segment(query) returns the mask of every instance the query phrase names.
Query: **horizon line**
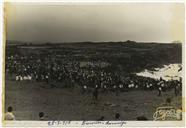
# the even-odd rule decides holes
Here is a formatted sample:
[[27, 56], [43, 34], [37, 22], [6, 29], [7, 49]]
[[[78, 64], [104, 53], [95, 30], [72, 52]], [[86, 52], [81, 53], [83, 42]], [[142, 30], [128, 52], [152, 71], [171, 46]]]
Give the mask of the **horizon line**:
[[54, 41], [55, 42], [49, 41], [29, 41], [13, 40], [8, 40], [7, 38], [6, 43], [15, 42], [25, 43], [38, 44], [36, 43], [41, 44], [58, 44], [62, 43], [60, 44], [76, 43], [130, 43], [128, 42], [133, 43], [159, 43], [163, 44], [182, 43], [180, 44], [184, 43], [179, 40], [169, 41], [165, 42], [151, 41], [136, 41], [132, 40], [118, 41], [67, 41], [65, 42], [61, 41], [63, 42], [57, 41], [58, 42]]

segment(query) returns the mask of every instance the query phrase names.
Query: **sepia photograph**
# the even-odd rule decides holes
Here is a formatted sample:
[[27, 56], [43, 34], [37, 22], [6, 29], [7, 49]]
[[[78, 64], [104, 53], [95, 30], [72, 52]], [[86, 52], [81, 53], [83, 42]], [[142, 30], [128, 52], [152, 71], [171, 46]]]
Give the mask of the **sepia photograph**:
[[185, 18], [184, 3], [146, 3], [102, 3], [84, 4], [44, 3], [25, 3], [7, 2], [5, 5], [5, 31], [4, 58], [3, 113], [3, 118], [4, 122], [25, 121], [37, 121], [48, 122], [48, 125], [53, 125], [57, 122], [62, 121], [67, 124], [71, 121], [84, 121], [82, 125], [94, 124], [100, 124], [108, 126], [115, 122], [122, 121], [126, 122], [120, 122], [121, 126], [129, 121], [151, 121], [155, 122], [178, 121], [183, 122], [184, 95], [183, 52], [183, 46], [185, 39], [184, 28]]

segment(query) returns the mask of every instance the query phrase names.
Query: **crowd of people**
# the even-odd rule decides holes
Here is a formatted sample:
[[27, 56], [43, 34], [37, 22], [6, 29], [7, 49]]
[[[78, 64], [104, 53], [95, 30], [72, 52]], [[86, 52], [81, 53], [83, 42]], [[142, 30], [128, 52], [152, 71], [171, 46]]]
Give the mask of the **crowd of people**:
[[[19, 81], [28, 80], [40, 82], [46, 82], [46, 84], [51, 84], [56, 82], [61, 83], [64, 87], [68, 87], [81, 86], [83, 93], [87, 91], [90, 88], [94, 90], [98, 89], [104, 92], [112, 91], [116, 92], [121, 91], [128, 91], [137, 89], [150, 90], [158, 90], [158, 94], [160, 97], [162, 92], [171, 89], [175, 89], [175, 95], [179, 94], [182, 86], [181, 77], [180, 81], [176, 80], [166, 81], [162, 79], [154, 79], [145, 77], [141, 77], [131, 73], [126, 75], [122, 75], [116, 71], [111, 70], [107, 68], [103, 68], [98, 66], [93, 67], [89, 65], [81, 66], [79, 61], [71, 60], [73, 59], [63, 57], [59, 58], [51, 55], [40, 56], [32, 54], [30, 56], [26, 56], [17, 54], [13, 55], [8, 55], [6, 59], [6, 74], [12, 76], [14, 80]], [[96, 98], [96, 91], [93, 92]]]
[[[94, 101], [98, 100], [99, 93], [101, 92], [103, 93], [114, 92], [118, 95], [119, 92], [129, 91], [136, 90], [141, 90], [139, 89], [150, 91], [157, 90], [158, 96], [162, 96], [162, 92], [172, 89], [174, 89], [175, 96], [180, 95], [182, 88], [182, 80], [176, 80], [166, 81], [161, 78], [159, 79], [154, 79], [135, 75], [131, 73], [123, 74], [111, 69], [109, 69], [106, 67], [99, 67], [99, 65], [93, 65], [94, 63], [92, 60], [91, 65], [87, 65], [81, 66], [81, 62], [73, 59], [62, 56], [55, 57], [52, 55], [41, 55], [31, 54], [30, 56], [26, 56], [21, 54], [9, 54], [6, 59], [6, 73], [9, 77], [7, 78], [12, 78], [15, 80], [20, 82], [26, 80], [38, 82], [44, 82], [48, 85], [52, 85], [54, 83], [60, 83], [65, 87], [73, 88], [76, 86], [81, 87], [83, 93], [87, 93], [90, 88], [93, 95]], [[16, 120], [12, 112], [12, 107], [9, 107], [5, 117], [6, 117], [6, 120]], [[44, 113], [40, 111], [39, 116], [40, 120], [44, 120]], [[117, 112], [115, 116], [116, 120], [120, 120], [120, 114]], [[138, 117], [137, 120], [147, 120], [147, 117]], [[102, 116], [98, 120], [102, 121], [106, 117]]]

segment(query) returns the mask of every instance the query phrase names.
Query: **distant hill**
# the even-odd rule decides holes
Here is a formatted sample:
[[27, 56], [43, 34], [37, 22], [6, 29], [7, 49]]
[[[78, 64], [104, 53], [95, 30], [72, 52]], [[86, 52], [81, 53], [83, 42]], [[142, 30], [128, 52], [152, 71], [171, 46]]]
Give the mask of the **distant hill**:
[[[6, 43], [8, 45], [44, 45], [44, 44], [48, 45], [52, 45], [59, 44], [57, 45], [62, 44], [85, 44], [83, 45], [88, 44], [96, 44], [94, 43], [99, 44], [103, 44], [107, 43], [112, 44], [116, 44], [120, 43], [118, 44], [124, 44], [122, 43], [126, 44], [130, 44], [141, 43], [153, 44], [155, 43], [164, 44], [165, 43], [158, 42], [138, 42], [130, 40], [124, 41], [112, 42], [114, 41], [102, 42], [93, 42], [89, 41], [79, 42], [28, 42], [13, 40], [7, 40]], [[166, 44], [170, 44], [174, 43], [178, 44], [176, 43], [182, 43], [179, 41], [175, 41], [168, 43], [169, 42], [165, 42]]]

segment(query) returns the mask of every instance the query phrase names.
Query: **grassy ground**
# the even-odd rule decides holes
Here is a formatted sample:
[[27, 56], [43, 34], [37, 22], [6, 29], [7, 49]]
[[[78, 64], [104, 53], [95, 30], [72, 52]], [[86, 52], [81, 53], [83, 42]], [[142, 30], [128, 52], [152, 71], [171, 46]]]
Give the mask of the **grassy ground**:
[[[105, 118], [105, 120], [114, 120], [114, 114], [118, 111], [121, 115], [121, 120], [136, 120], [136, 116], [145, 116], [149, 119], [152, 120], [153, 113], [155, 112], [156, 108], [160, 106], [165, 103], [165, 99], [169, 97], [172, 98], [172, 105], [177, 108], [181, 108], [181, 96], [174, 97], [174, 91], [172, 90], [165, 93], [160, 97], [157, 96], [158, 92], [156, 91], [138, 91], [124, 92], [117, 96], [113, 93], [105, 94], [99, 94], [99, 101], [95, 104], [92, 103], [92, 93], [87, 94], [83, 94], [79, 88], [71, 89], [42, 87], [46, 85], [43, 83], [39, 83], [26, 81], [20, 82], [6, 80], [6, 85], [5, 90], [6, 88], [5, 101], [5, 109], [9, 106], [13, 106], [15, 117], [16, 115], [16, 120], [38, 120], [38, 113], [42, 111], [45, 115], [46, 120], [97, 120], [102, 114]], [[111, 106], [107, 105], [106, 104], [110, 103], [116, 106]]]

